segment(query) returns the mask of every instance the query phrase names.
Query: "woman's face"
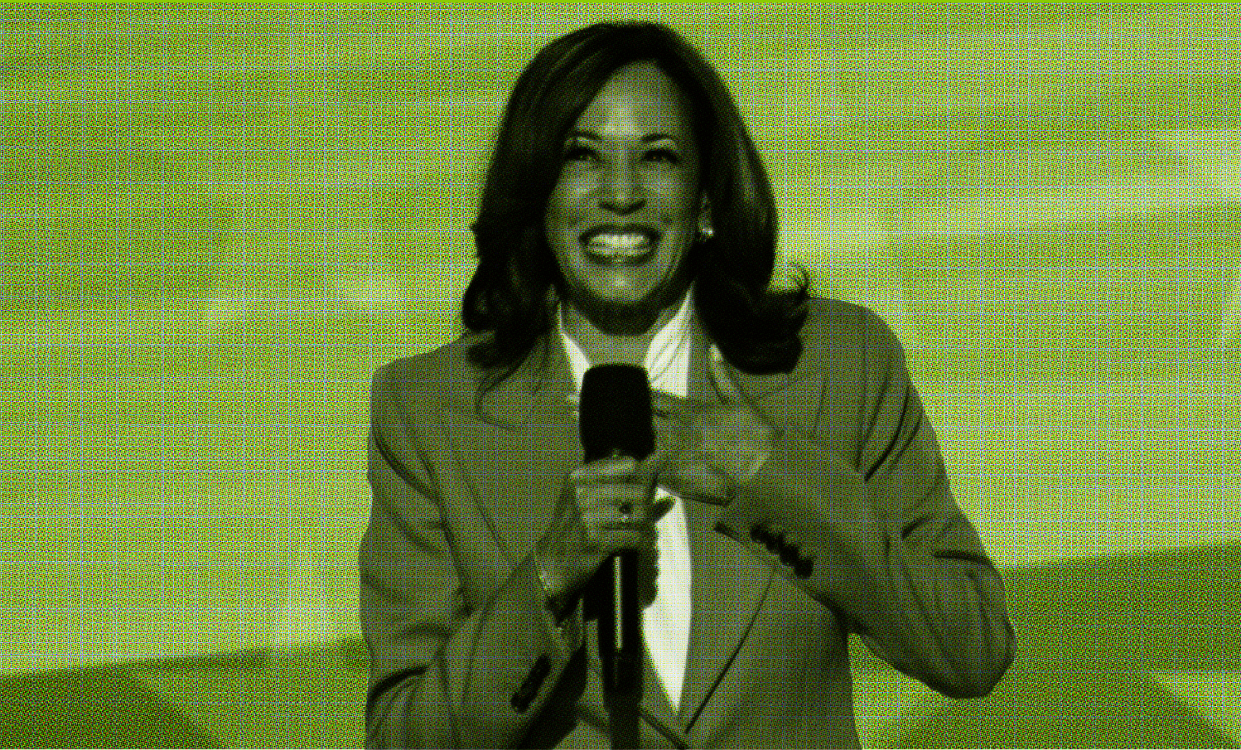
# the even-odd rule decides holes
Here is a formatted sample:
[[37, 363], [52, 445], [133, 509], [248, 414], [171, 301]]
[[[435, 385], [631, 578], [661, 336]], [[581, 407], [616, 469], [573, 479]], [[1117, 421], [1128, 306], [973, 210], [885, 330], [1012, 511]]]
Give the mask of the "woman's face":
[[568, 301], [604, 332], [633, 334], [643, 332], [655, 322], [661, 311], [679, 300], [687, 286], [683, 265], [696, 234], [701, 206], [698, 190], [699, 156], [693, 134], [689, 104], [673, 82], [651, 63], [639, 62], [619, 69], [576, 121], [565, 142], [560, 177], [549, 198], [545, 219], [546, 236], [561, 272]]

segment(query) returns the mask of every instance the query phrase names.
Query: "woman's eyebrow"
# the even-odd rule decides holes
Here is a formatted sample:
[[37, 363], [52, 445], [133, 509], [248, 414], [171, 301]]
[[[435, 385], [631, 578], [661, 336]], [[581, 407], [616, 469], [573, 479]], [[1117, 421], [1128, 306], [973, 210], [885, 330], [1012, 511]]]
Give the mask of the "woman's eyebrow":
[[[579, 138], [597, 141], [602, 141], [604, 137], [593, 131], [576, 129], [569, 132], [566, 138], [566, 142]], [[650, 143], [662, 140], [669, 140], [676, 143], [677, 139], [673, 136], [665, 133], [655, 132], [643, 136], [639, 139], [643, 143]]]

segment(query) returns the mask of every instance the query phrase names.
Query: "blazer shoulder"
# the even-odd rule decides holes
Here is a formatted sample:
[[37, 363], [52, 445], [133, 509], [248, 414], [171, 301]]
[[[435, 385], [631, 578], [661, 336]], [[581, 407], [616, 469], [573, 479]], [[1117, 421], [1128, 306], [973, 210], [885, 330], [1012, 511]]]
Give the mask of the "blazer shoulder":
[[859, 304], [826, 297], [817, 297], [809, 300], [807, 318], [801, 330], [803, 353], [797, 368], [823, 369], [840, 371], [843, 365], [850, 364], [846, 369], [865, 365], [861, 358], [872, 360], [900, 355], [900, 343], [886, 322], [870, 308]]
[[477, 337], [466, 334], [449, 343], [426, 352], [396, 359], [383, 364], [372, 373], [372, 397], [391, 398], [422, 408], [444, 404], [464, 398], [471, 399], [481, 377], [481, 371], [468, 360], [468, 349]]

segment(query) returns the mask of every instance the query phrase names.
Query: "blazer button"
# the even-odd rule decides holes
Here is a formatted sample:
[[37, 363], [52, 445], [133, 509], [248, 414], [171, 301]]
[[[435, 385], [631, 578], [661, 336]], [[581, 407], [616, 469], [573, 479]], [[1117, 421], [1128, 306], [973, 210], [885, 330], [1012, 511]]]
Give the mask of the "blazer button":
[[785, 544], [780, 546], [779, 551], [779, 556], [782, 563], [787, 566], [794, 567], [800, 560], [798, 546], [791, 544]]
[[768, 551], [774, 555], [781, 556], [785, 545], [785, 535], [781, 529], [776, 529], [768, 532], [768, 537], [766, 544]]
[[510, 702], [512, 707], [519, 713], [524, 713], [528, 708], [534, 697], [534, 691], [530, 689], [528, 684], [524, 683], [512, 696]]
[[803, 557], [797, 560], [794, 566], [794, 575], [799, 578], [807, 578], [811, 576], [813, 571], [813, 558]]

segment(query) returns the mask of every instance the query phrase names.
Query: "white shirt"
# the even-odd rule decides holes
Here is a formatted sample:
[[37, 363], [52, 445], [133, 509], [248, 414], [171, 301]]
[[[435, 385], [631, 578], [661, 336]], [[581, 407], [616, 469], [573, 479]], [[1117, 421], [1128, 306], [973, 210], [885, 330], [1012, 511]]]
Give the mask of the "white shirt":
[[[685, 512], [682, 499], [658, 487], [655, 499], [673, 498], [674, 505], [656, 524], [658, 559], [657, 590], [656, 600], [643, 611], [643, 636], [654, 667], [673, 709], [679, 708], [687, 657], [691, 614], [691, 565]], [[686, 294], [680, 309], [655, 335], [646, 352], [643, 365], [648, 374], [651, 389], [683, 397], [687, 396], [692, 327], [690, 326], [691, 294]], [[557, 316], [558, 331], [573, 373], [576, 389], [579, 393], [585, 373], [591, 364], [579, 346], [566, 332], [562, 311]]]

